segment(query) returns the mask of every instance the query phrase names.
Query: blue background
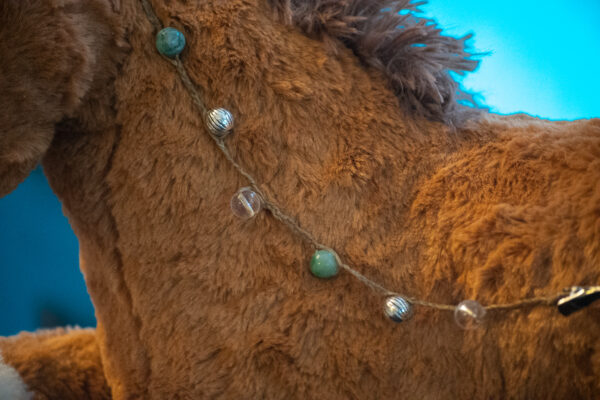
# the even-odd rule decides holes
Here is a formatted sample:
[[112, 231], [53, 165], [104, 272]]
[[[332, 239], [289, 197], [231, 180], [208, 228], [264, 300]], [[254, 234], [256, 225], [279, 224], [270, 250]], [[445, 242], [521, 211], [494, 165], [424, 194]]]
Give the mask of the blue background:
[[[433, 0], [422, 8], [427, 15], [434, 16], [449, 34], [458, 35], [475, 32], [475, 38], [470, 42], [476, 51], [491, 53], [484, 58], [479, 70], [464, 79], [463, 86], [482, 95], [485, 103], [494, 111], [503, 113], [524, 112], [550, 119], [568, 119], [600, 117], [600, 67], [600, 1], [596, 0], [498, 2], [476, 0]], [[91, 326], [95, 325], [93, 313], [78, 266], [78, 248], [77, 241], [61, 211], [60, 204], [49, 188], [41, 170], [37, 169], [16, 191], [0, 200], [0, 335], [11, 335], [23, 330], [34, 330], [39, 327], [72, 324]]]

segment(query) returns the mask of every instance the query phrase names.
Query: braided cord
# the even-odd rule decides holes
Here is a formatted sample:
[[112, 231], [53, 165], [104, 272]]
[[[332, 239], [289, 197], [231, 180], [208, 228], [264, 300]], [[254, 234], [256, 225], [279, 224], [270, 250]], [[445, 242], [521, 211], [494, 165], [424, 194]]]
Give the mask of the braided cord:
[[[443, 311], [452, 311], [456, 310], [456, 305], [431, 302], [410, 297], [390, 290], [367, 277], [344, 262], [335, 250], [318, 241], [312, 233], [301, 227], [295, 219], [287, 214], [276, 204], [267, 198], [254, 177], [241, 165], [234, 159], [224, 140], [211, 135], [220, 151], [230, 163], [249, 183], [251, 188], [260, 196], [265, 208], [270, 212], [273, 217], [285, 225], [293, 232], [318, 249], [332, 252], [339, 266], [374, 291], [385, 296], [401, 296], [412, 304]], [[557, 294], [527, 298], [511, 303], [494, 304], [483, 306], [487, 310], [503, 310], [507, 311], [522, 308], [540, 306], [555, 306], [558, 300], [565, 296], [565, 292]], [[162, 57], [174, 66], [183, 84], [200, 112], [204, 123], [206, 123], [207, 108], [203, 101], [199, 90], [190, 78], [180, 58], [177, 56], [173, 59]], [[141, 0], [142, 6], [149, 20], [158, 32], [163, 26], [154, 12], [152, 7], [148, 0]]]

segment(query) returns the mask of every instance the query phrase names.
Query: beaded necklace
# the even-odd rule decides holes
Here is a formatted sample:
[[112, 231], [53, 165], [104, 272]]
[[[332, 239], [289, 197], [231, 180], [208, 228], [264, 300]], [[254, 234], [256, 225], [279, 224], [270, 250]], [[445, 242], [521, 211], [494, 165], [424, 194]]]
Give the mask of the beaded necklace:
[[210, 109], [206, 107], [195, 84], [191, 80], [179, 56], [186, 44], [185, 36], [175, 28], [164, 27], [154, 12], [148, 0], [141, 0], [144, 11], [157, 32], [156, 39], [156, 48], [163, 58], [173, 65], [186, 89], [198, 109], [207, 128], [217, 146], [231, 164], [248, 182], [250, 186], [239, 189], [233, 196], [230, 203], [231, 210], [237, 216], [243, 219], [253, 218], [263, 209], [269, 211], [272, 217], [281, 222], [297, 235], [311, 244], [316, 250], [309, 263], [311, 273], [318, 278], [326, 279], [336, 276], [341, 268], [385, 298], [383, 304], [384, 314], [393, 322], [402, 322], [408, 320], [413, 314], [414, 306], [453, 312], [457, 325], [464, 329], [474, 329], [482, 324], [488, 311], [513, 310], [529, 307], [557, 307], [559, 312], [566, 316], [589, 305], [600, 298], [600, 286], [581, 287], [577, 286], [566, 288], [562, 292], [551, 295], [525, 298], [512, 303], [492, 304], [484, 306], [474, 300], [464, 300], [456, 305], [435, 303], [397, 293], [370, 279], [344, 262], [335, 250], [319, 242], [312, 233], [300, 226], [296, 220], [287, 214], [267, 197], [251, 174], [233, 158], [225, 140], [233, 131], [234, 119], [231, 113], [223, 108]]

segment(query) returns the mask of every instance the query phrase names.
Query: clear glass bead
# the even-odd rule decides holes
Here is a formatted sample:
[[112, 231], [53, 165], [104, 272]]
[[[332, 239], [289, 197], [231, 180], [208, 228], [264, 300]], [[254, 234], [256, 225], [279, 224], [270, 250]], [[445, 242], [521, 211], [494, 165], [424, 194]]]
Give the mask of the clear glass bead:
[[454, 318], [457, 325], [463, 329], [475, 329], [483, 323], [486, 312], [485, 308], [481, 304], [476, 301], [472, 300], [464, 300], [457, 305], [454, 312]]
[[230, 206], [233, 214], [242, 219], [248, 219], [257, 215], [260, 211], [262, 207], [260, 196], [249, 187], [244, 187], [237, 191], [233, 196], [230, 202]]

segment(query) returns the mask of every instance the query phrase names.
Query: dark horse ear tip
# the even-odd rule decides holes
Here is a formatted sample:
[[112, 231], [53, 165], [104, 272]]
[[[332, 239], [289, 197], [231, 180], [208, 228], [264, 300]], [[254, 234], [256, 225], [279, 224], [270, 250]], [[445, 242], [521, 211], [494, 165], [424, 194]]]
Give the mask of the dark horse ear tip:
[[37, 164], [37, 160], [34, 159], [19, 163], [0, 163], [0, 198], [12, 192], [18, 185], [24, 181]]
[[559, 311], [562, 315], [567, 316], [588, 306], [600, 298], [600, 286], [580, 287], [575, 286], [575, 287], [570, 288], [570, 293], [558, 300], [557, 305]]

